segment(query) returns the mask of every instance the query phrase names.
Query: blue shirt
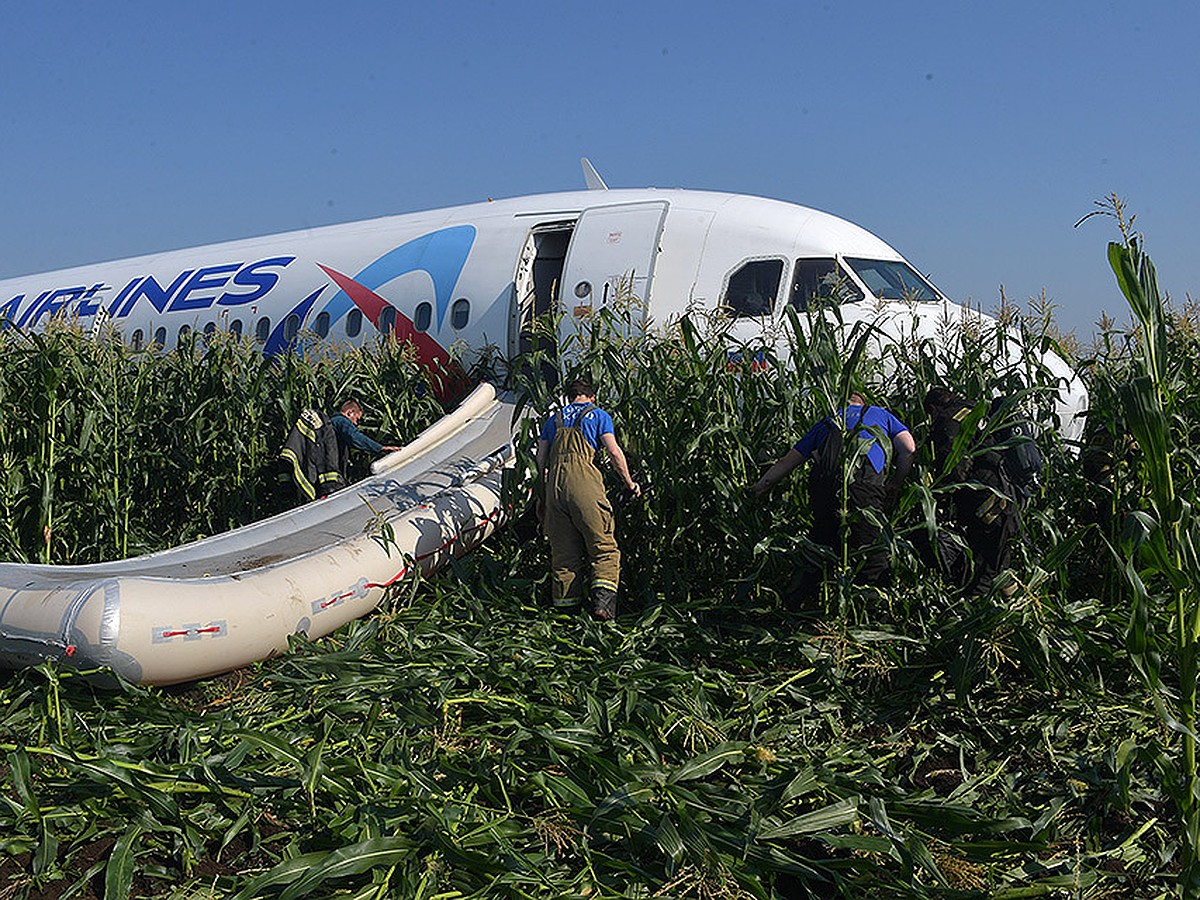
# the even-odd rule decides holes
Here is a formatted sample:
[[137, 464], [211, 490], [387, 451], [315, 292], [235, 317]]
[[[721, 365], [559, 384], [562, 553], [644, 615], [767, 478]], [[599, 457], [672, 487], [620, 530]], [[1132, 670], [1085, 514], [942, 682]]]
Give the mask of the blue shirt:
[[[863, 426], [858, 433], [858, 439], [872, 443], [867, 453], [867, 457], [877, 473], [882, 473], [886, 464], [886, 452], [884, 448], [867, 428], [878, 425], [892, 440], [901, 433], [909, 430], [907, 426], [887, 410], [877, 406], [855, 406], [845, 407], [836, 414], [842, 418], [848, 433], [857, 426]], [[794, 445], [794, 449], [807, 459], [823, 444], [829, 433], [831, 424], [827, 417], [817, 423]]]
[[355, 449], [368, 451], [374, 455], [382, 452], [383, 446], [360, 431], [351, 420], [339, 412], [332, 417], [330, 421], [337, 435], [339, 443], [343, 446], [349, 446]]
[[[576, 402], [568, 405], [562, 411], [564, 427], [574, 427], [578, 420], [578, 426], [588, 444], [594, 449], [598, 449], [601, 436], [614, 433], [613, 421], [608, 413], [596, 406], [580, 419], [580, 413], [591, 404], [583, 402]], [[552, 415], [542, 429], [538, 439], [552, 443], [557, 430], [556, 416]]]

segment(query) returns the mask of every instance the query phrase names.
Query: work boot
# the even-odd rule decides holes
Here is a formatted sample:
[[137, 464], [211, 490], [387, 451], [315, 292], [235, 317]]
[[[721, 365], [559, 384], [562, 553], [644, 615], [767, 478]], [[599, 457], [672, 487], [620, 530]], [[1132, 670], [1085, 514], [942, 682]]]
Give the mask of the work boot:
[[612, 589], [598, 587], [593, 589], [591, 595], [593, 617], [601, 621], [608, 621], [615, 618], [617, 594]]

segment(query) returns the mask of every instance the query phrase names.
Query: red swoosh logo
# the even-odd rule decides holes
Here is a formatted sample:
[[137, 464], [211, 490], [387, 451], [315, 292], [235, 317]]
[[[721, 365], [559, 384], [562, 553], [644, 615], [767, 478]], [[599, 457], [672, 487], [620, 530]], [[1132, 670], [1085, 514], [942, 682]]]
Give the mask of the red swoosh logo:
[[428, 334], [417, 330], [412, 320], [375, 292], [347, 276], [322, 264], [317, 264], [355, 304], [378, 331], [384, 310], [391, 307], [395, 312], [395, 322], [392, 333], [397, 340], [410, 342], [415, 348], [417, 362], [431, 372], [434, 394], [444, 402], [455, 399], [470, 386], [465, 374], [457, 362], [452, 360], [447, 350]]

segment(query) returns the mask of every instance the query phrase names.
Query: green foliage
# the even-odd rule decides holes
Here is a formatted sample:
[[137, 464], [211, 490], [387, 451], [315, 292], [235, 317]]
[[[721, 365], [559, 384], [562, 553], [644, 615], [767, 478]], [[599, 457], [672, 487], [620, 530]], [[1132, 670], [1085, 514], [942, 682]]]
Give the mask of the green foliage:
[[[1196, 391], [1182, 376], [1189, 364], [1170, 353], [1169, 313], [1159, 292], [1155, 268], [1118, 199], [1113, 196], [1107, 211], [1117, 220], [1124, 241], [1109, 243], [1109, 263], [1140, 327], [1131, 357], [1133, 375], [1116, 390], [1130, 435], [1138, 444], [1146, 496], [1143, 508], [1129, 513], [1124, 528], [1125, 573], [1133, 595], [1134, 611], [1128, 646], [1163, 722], [1179, 734], [1179, 750], [1164, 745], [1161, 760], [1165, 784], [1183, 824], [1180, 885], [1185, 898], [1200, 898], [1200, 772], [1197, 768], [1197, 678], [1200, 673], [1200, 528], [1194, 513], [1198, 499], [1194, 486], [1197, 456], [1183, 438], [1190, 429], [1182, 412]], [[1178, 686], [1165, 679], [1178, 676]]]
[[268, 360], [249, 342], [224, 333], [206, 340], [193, 335], [178, 352], [134, 351], [115, 339], [95, 339], [68, 325], [55, 325], [44, 335], [0, 330], [0, 553], [10, 561], [84, 563], [129, 556], [192, 540], [262, 518], [270, 510], [274, 460], [293, 422], [303, 407], [331, 408], [348, 396], [358, 397], [368, 411], [364, 427], [396, 443], [412, 437], [442, 414], [406, 346], [390, 342], [336, 354], [316, 344], [309, 353]]
[[[44, 669], [13, 676], [6, 685], [0, 742], [11, 767], [2, 811], [7, 854], [21, 865], [27, 887], [64, 892], [103, 871], [106, 885], [130, 885], [131, 896], [167, 896], [176, 883], [238, 896], [438, 896], [648, 896], [669, 884], [675, 896], [979, 896], [983, 887], [1088, 882], [1113, 849], [1094, 828], [1112, 761], [1105, 731], [1124, 714], [1117, 704], [1069, 699], [1050, 717], [1029, 715], [1044, 694], [1011, 691], [986, 702], [982, 719], [963, 719], [930, 662], [936, 635], [850, 629], [837, 634], [794, 627], [768, 610], [709, 609], [700, 624], [695, 607], [657, 605], [627, 614], [616, 628], [554, 613], [536, 600], [531, 572], [541, 563], [508, 538], [388, 611], [249, 671], [186, 688], [98, 690], [87, 677]], [[49, 707], [63, 727], [37, 738]], [[1089, 730], [1076, 728], [1086, 701]]]
[[[793, 614], [778, 604], [811, 520], [803, 477], [754, 502], [744, 489], [810, 425], [856, 390], [894, 410], [924, 444], [923, 390], [942, 383], [982, 402], [1000, 394], [1046, 410], [1051, 389], [1033, 357], [1010, 361], [994, 333], [963, 328], [953, 354], [928, 343], [904, 345], [880, 358], [864, 329], [845, 336], [791, 316], [778, 353], [773, 342], [730, 347], [707, 340], [722, 324], [686, 318], [639, 340], [619, 305], [552, 355], [544, 342], [513, 374], [535, 411], [549, 408], [548, 369], [590, 372], [648, 495], [619, 512], [624, 583], [618, 620], [604, 626], [549, 606], [546, 545], [520, 520], [436, 579], [399, 585], [381, 612], [279, 658], [217, 680], [170, 689], [144, 689], [46, 665], [0, 681], [0, 896], [297, 897], [1072, 898], [1167, 897], [1188, 850], [1178, 820], [1181, 736], [1157, 716], [1151, 694], [1172, 710], [1181, 685], [1166, 646], [1176, 625], [1173, 581], [1149, 558], [1114, 553], [1141, 522], [1141, 547], [1154, 551], [1159, 508], [1144, 445], [1120, 403], [1142, 336], [1109, 328], [1082, 363], [1095, 402], [1086, 445], [1078, 456], [1046, 435], [1046, 486], [1026, 518], [1014, 594], [968, 600], [917, 563], [910, 539], [935, 520], [947, 480], [924, 453], [885, 532], [894, 545], [895, 583], [888, 591], [858, 588], [840, 575], [819, 607]], [[391, 434], [423, 414], [409, 391], [367, 392], [386, 369], [376, 356], [336, 375], [312, 358], [262, 372], [235, 347], [216, 373], [203, 370], [203, 350], [141, 370], [139, 357], [97, 344], [138, 377], [81, 380], [109, 385], [108, 407], [81, 405], [78, 390], [21, 393], [5, 433], [23, 436], [4, 472], [24, 472], [0, 498], [24, 523], [9, 540], [34, 559], [45, 507], [57, 559], [79, 515], [71, 473], [81, 444], [120, 467], [88, 469], [97, 484], [117, 483], [119, 501], [154, 455], [194, 460], [170, 477], [237, 484], [209, 443], [241, 414], [259, 417], [243, 439], [247, 458], [260, 431], [269, 457], [294, 411], [354, 391], [386, 419], [375, 430]], [[1195, 483], [1194, 458], [1181, 450], [1200, 429], [1200, 332], [1169, 310], [1162, 318], [1163, 361], [1180, 386], [1165, 404], [1175, 485]], [[132, 399], [174, 411], [113, 453], [110, 424]], [[61, 385], [73, 375], [50, 334], [20, 362], [32, 382]], [[1057, 341], [1048, 318], [1010, 314], [1006, 325], [1034, 349]], [[129, 504], [129, 547], [147, 543], [139, 515], [162, 501], [146, 498]], [[222, 405], [194, 399], [199, 388], [243, 398], [226, 419], [206, 419]], [[95, 555], [114, 556], [116, 528], [100, 523]], [[175, 446], [166, 423], [197, 435]], [[50, 459], [53, 480], [29, 479]], [[25, 391], [11, 376], [0, 391]]]

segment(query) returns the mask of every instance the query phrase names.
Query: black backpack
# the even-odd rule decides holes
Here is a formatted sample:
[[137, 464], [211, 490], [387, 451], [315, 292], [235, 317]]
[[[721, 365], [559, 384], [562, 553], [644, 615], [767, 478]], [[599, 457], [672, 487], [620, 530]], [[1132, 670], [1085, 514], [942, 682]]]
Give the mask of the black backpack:
[[[810, 492], [819, 501], [835, 503], [844, 475], [842, 457], [847, 437], [858, 437], [866, 432], [866, 427], [861, 424], [867, 408], [865, 403], [860, 412], [857, 422], [851, 426], [840, 416], [835, 415], [826, 417], [825, 421], [828, 427], [827, 435], [820, 445], [814, 450], [810, 460]], [[857, 480], [861, 474], [875, 474], [873, 468], [866, 472], [869, 465], [865, 452], [857, 461], [857, 468], [851, 480]]]
[[993, 430], [992, 434], [1002, 461], [1004, 473], [1016, 494], [1017, 501], [1029, 500], [1040, 488], [1040, 477], [1045, 467], [1044, 458], [1036, 442], [1037, 430], [1033, 422], [1023, 414], [1011, 398], [1001, 397], [992, 401], [989, 418], [997, 418], [1007, 410], [1007, 414]]
[[828, 426], [828, 432], [825, 438], [812, 454], [809, 475], [810, 497], [815, 506], [836, 506], [837, 491], [841, 481], [841, 465], [840, 461], [844, 438], [841, 423], [828, 416], [825, 421]]

